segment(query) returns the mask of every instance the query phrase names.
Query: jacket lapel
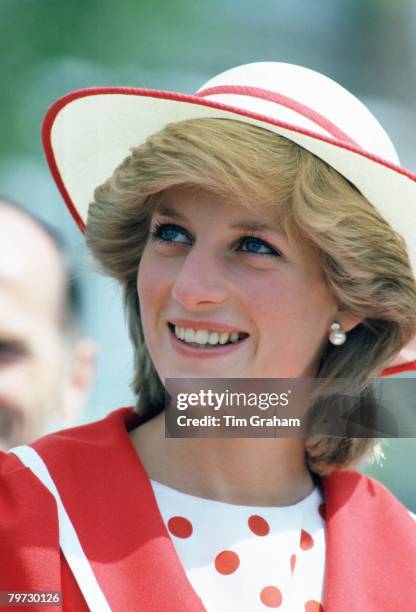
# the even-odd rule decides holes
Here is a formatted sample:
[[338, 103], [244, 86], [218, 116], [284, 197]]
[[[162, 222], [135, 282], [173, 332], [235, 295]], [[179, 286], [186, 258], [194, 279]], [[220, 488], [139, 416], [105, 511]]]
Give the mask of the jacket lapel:
[[129, 409], [122, 409], [114, 412], [101, 421], [48, 436], [33, 445], [45, 461], [62, 498], [63, 503], [74, 526], [86, 556], [111, 609], [153, 612], [168, 610], [172, 612], [203, 611], [204, 607], [188, 580], [159, 511], [149, 479], [131, 443], [126, 430], [137, 424], [137, 416]]
[[[126, 432], [139, 423], [138, 417], [129, 409], [121, 409], [112, 413], [104, 420], [43, 438], [34, 445], [47, 464], [98, 581], [112, 609], [146, 610], [150, 612], [163, 610], [200, 612], [205, 609], [188, 580], [160, 514], [149, 479]], [[353, 470], [337, 471], [322, 479], [327, 521], [326, 544], [326, 571], [323, 606], [325, 612], [396, 612], [400, 610], [416, 610], [416, 525], [401, 503], [380, 483]]]
[[400, 610], [416, 610], [416, 524], [405, 508], [381, 483], [352, 470], [337, 470], [327, 477], [322, 478], [326, 508], [327, 532], [326, 574], [323, 606], [325, 612], [396, 612]]

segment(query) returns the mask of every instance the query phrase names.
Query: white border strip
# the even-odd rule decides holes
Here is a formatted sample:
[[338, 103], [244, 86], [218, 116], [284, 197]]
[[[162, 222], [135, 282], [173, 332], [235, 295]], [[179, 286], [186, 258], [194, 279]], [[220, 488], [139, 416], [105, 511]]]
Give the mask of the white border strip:
[[29, 468], [47, 488], [55, 498], [57, 505], [59, 528], [59, 536], [61, 549], [72, 571], [76, 581], [89, 607], [92, 612], [111, 612], [111, 609], [97, 581], [90, 564], [82, 548], [76, 532], [64, 507], [59, 493], [46, 465], [38, 453], [31, 446], [22, 445], [13, 448], [9, 451], [17, 456], [25, 466]]

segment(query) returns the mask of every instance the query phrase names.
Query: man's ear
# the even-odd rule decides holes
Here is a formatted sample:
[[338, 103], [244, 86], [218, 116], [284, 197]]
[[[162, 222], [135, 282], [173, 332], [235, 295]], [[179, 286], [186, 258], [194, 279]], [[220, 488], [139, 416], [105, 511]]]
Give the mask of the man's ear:
[[64, 390], [61, 415], [63, 426], [67, 427], [75, 423], [85, 407], [88, 396], [95, 378], [97, 355], [97, 351], [95, 342], [87, 338], [81, 338], [74, 341], [74, 345], [70, 348], [71, 354], [69, 358], [66, 386]]

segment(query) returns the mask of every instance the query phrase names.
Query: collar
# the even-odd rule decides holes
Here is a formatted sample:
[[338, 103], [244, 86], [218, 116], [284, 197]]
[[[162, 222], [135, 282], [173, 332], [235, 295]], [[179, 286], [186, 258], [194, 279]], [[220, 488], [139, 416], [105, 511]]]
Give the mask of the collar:
[[[33, 445], [45, 461], [56, 484], [98, 581], [112, 609], [190, 611], [197, 612], [204, 610], [202, 603], [189, 582], [161, 517], [149, 479], [127, 433], [141, 422], [131, 408], [122, 408], [111, 413], [103, 420], [42, 438]], [[329, 476], [321, 479], [326, 507], [326, 571], [323, 605], [325, 612], [391, 611], [416, 609], [416, 529], [413, 520], [405, 508], [381, 483], [354, 470], [336, 470]]]

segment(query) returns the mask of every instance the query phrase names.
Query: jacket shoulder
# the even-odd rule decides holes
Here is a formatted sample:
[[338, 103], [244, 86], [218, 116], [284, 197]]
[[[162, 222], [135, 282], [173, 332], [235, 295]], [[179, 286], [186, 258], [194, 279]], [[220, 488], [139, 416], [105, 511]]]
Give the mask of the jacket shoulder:
[[334, 513], [353, 509], [357, 516], [366, 517], [376, 516], [385, 518], [389, 517], [397, 523], [403, 522], [411, 526], [415, 523], [411, 520], [416, 518], [386, 486], [375, 478], [353, 469], [337, 470], [322, 479], [325, 493], [330, 507]]
[[18, 458], [13, 455], [2, 452], [0, 458], [0, 562], [2, 569], [0, 576], [0, 590], [56, 590], [60, 583], [59, 542], [58, 522], [55, 499], [30, 470], [22, 465]]
[[[52, 494], [29, 468], [24, 465], [13, 453], [0, 452], [0, 564], [2, 568], [0, 575], [0, 590], [40, 590], [59, 591], [61, 583], [61, 564], [58, 516], [55, 498]], [[102, 458], [106, 457], [111, 446], [115, 447], [116, 453], [119, 446], [123, 445], [126, 435], [126, 427], [137, 418], [131, 409], [119, 409], [100, 421], [56, 432], [43, 437], [30, 444], [45, 463], [55, 483], [59, 483], [62, 478], [66, 483], [67, 496], [73, 497], [74, 485], [87, 487], [92, 485], [87, 479], [87, 463], [97, 466]], [[117, 437], [124, 432], [121, 444], [117, 442]]]

